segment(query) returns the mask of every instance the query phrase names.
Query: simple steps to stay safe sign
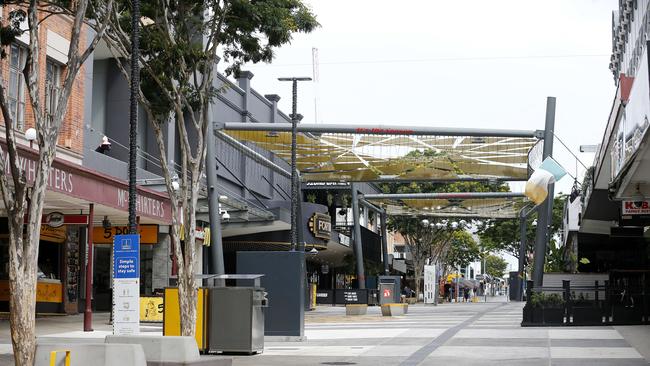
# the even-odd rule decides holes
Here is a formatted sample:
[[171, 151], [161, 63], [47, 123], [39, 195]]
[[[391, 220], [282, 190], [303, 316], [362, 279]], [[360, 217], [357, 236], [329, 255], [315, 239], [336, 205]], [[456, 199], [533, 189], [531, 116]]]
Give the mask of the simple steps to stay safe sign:
[[140, 281], [139, 235], [135, 234], [131, 235], [117, 235], [114, 237], [113, 252], [113, 335], [130, 335], [139, 333], [140, 307], [139, 299], [140, 289], [139, 279]]

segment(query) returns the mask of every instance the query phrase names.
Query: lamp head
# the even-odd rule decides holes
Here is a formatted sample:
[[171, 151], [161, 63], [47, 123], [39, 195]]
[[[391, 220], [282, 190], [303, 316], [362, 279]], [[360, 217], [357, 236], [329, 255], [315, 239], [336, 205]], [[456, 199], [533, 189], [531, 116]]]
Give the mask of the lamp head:
[[25, 139], [31, 142], [36, 140], [37, 136], [36, 130], [34, 128], [30, 128], [25, 131]]

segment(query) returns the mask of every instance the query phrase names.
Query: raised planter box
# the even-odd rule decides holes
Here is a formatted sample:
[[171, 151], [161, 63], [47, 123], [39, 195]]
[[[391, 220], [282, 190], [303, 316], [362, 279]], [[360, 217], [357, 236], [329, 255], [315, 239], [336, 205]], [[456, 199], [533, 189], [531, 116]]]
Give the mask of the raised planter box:
[[366, 304], [347, 304], [346, 307], [346, 315], [350, 316], [365, 315], [367, 314], [367, 309], [368, 305]]
[[543, 308], [543, 323], [546, 325], [564, 325], [564, 312], [565, 314], [564, 308]]
[[541, 326], [564, 325], [564, 308], [536, 308], [525, 306], [523, 310], [522, 326]]
[[641, 307], [630, 307], [619, 305], [612, 305], [612, 312], [613, 318], [612, 322], [616, 324], [641, 324], [642, 320], [642, 314]]
[[408, 311], [408, 304], [402, 303], [388, 303], [390, 304], [385, 304], [381, 305], [382, 316], [398, 316], [406, 314]]
[[574, 306], [572, 312], [572, 325], [599, 325], [603, 323], [603, 314], [601, 308], [596, 306]]

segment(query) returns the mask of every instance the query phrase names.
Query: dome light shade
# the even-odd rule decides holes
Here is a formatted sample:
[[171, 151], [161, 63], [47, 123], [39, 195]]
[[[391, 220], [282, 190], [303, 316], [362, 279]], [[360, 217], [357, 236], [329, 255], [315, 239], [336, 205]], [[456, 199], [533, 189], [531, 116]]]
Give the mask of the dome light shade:
[[36, 140], [37, 134], [35, 129], [34, 128], [30, 128], [25, 131], [25, 136], [26, 140], [31, 141], [32, 141]]

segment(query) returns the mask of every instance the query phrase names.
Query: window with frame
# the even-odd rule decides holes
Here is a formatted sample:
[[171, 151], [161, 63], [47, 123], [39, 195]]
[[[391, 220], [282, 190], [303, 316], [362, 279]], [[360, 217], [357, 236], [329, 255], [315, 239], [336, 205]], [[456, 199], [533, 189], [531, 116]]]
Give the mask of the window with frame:
[[25, 125], [25, 83], [22, 71], [24, 67], [26, 58], [27, 50], [23, 47], [13, 43], [10, 48], [9, 72], [8, 99], [9, 109], [14, 121], [14, 128], [18, 130], [23, 130]]
[[51, 118], [52, 114], [55, 113], [56, 108], [61, 84], [61, 66], [57, 63], [47, 58], [46, 65], [46, 90], [45, 111], [47, 118]]

